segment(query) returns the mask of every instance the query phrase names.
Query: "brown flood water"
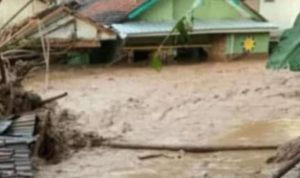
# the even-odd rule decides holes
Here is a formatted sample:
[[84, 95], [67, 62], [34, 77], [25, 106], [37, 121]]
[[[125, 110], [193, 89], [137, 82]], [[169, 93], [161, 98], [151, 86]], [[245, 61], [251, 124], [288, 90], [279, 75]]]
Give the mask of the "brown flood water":
[[[44, 90], [43, 75], [33, 75], [32, 79], [26, 83], [28, 88], [40, 92], [44, 98], [68, 91], [69, 96], [59, 101], [60, 106], [76, 112], [78, 118], [69, 126], [84, 132], [96, 132], [105, 137], [112, 138], [121, 135], [125, 140], [144, 141], [151, 141], [159, 143], [180, 143], [203, 144], [207, 143], [230, 144], [281, 144], [300, 135], [300, 121], [298, 121], [300, 104], [299, 99], [300, 77], [299, 73], [265, 71], [265, 61], [242, 61], [231, 63], [211, 63], [187, 66], [175, 66], [165, 67], [161, 74], [147, 68], [113, 68], [109, 69], [95, 68], [72, 69], [56, 71], [52, 69], [50, 88], [46, 94]], [[87, 148], [78, 152], [57, 165], [48, 165], [40, 166], [37, 178], [135, 178], [200, 178], [204, 177], [223, 178], [261, 178], [270, 177], [274, 170], [274, 165], [266, 165], [265, 161], [274, 151], [223, 152], [211, 154], [185, 154], [181, 159], [164, 157], [142, 161], [138, 159], [139, 152], [127, 150], [113, 150], [101, 148]], [[166, 153], [174, 156], [179, 153]]]
[[273, 170], [272, 166], [266, 165], [265, 160], [273, 153], [269, 151], [255, 152], [232, 152], [209, 154], [201, 154], [203, 155], [195, 154], [186, 154], [183, 158], [179, 159], [161, 159], [151, 160], [143, 163], [143, 168], [139, 168], [120, 170], [110, 170], [112, 171], [102, 178], [184, 178], [182, 177], [193, 178], [218, 177], [222, 178], [226, 177], [230, 178], [234, 177], [249, 178], [263, 178], [268, 177], [272, 174]]
[[[105, 178], [161, 178], [165, 177], [180, 178], [190, 174], [197, 178], [204, 177], [218, 177], [222, 178], [225, 177], [260, 178], [271, 177], [272, 173], [274, 172], [277, 165], [266, 165], [266, 159], [274, 153], [274, 151], [247, 151], [243, 152], [222, 152], [210, 154], [185, 154], [182, 159], [177, 159], [173, 160], [167, 159], [159, 159], [150, 161], [147, 164], [146, 169], [136, 170], [115, 170], [108, 174]], [[248, 122], [217, 139], [219, 144], [229, 145], [234, 144], [251, 144], [256, 145], [281, 144], [300, 135], [300, 121], [287, 119], [280, 120]]]
[[238, 144], [236, 143], [245, 144], [282, 144], [299, 136], [300, 136], [300, 120], [281, 119], [279, 120], [260, 121], [252, 122], [248, 122], [239, 127], [231, 132], [226, 134], [219, 139], [218, 138], [218, 142], [224, 144]]

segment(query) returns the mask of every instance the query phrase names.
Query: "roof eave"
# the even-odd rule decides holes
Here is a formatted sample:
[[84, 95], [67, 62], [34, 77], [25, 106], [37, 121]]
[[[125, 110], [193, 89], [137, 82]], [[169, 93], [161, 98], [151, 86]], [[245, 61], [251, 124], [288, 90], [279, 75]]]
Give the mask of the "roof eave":
[[[239, 33], [270, 33], [278, 29], [274, 27], [274, 28], [255, 29], [248, 29], [250, 28], [244, 29], [219, 29], [201, 30], [195, 30], [191, 32], [188, 33], [191, 35], [203, 35], [216, 34], [220, 34]], [[167, 32], [156, 32], [138, 33], [127, 33], [122, 35], [124, 39], [125, 38], [132, 38], [137, 37], [135, 38], [152, 37], [157, 37], [169, 35], [171, 33], [166, 31]], [[172, 33], [171, 35], [179, 35], [179, 33], [175, 32], [177, 33]]]
[[149, 0], [145, 2], [138, 7], [133, 10], [129, 13], [128, 18], [129, 19], [131, 20], [136, 18], [146, 11], [147, 10], [156, 4], [159, 0]]

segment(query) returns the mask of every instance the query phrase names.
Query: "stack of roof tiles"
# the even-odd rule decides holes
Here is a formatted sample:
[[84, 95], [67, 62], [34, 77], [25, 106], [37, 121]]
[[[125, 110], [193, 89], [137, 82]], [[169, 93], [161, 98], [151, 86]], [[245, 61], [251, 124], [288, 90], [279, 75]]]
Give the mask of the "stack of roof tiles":
[[33, 136], [35, 131], [37, 118], [35, 114], [31, 114], [20, 117], [8, 119], [2, 119], [0, 122], [0, 178], [31, 178], [34, 176], [33, 173], [31, 161], [30, 157], [31, 155], [31, 151], [29, 145], [33, 142], [34, 138]]

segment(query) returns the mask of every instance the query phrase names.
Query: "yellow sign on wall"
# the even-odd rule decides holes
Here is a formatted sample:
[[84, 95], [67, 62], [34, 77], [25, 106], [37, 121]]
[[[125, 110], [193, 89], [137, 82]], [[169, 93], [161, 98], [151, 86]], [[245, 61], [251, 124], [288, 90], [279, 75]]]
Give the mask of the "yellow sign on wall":
[[249, 52], [253, 51], [256, 45], [256, 42], [254, 37], [246, 37], [243, 43], [243, 47], [245, 52]]

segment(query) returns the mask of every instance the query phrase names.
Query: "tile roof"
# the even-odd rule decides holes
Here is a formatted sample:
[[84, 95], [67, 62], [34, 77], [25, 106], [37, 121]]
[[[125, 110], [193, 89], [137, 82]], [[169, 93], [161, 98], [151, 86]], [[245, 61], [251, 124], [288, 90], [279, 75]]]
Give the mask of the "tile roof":
[[79, 10], [82, 15], [86, 16], [99, 23], [111, 24], [113, 23], [120, 22], [126, 20], [129, 13], [136, 8], [145, 2], [147, 0], [88, 0]]

